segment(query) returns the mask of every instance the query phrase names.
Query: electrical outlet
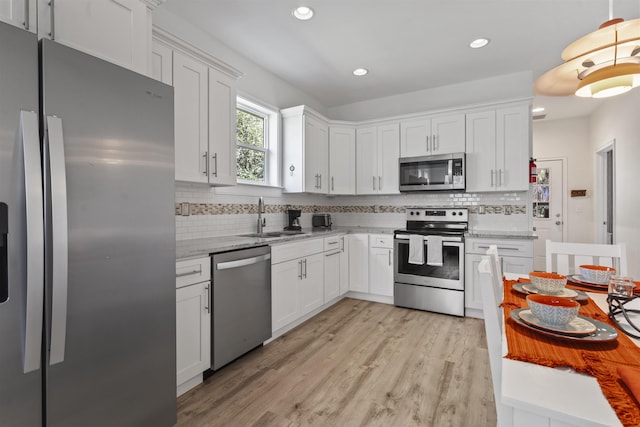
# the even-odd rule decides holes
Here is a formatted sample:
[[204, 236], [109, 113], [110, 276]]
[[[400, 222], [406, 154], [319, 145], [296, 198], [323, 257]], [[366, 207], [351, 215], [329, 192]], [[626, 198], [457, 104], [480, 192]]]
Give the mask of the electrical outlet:
[[189, 216], [190, 214], [190, 206], [188, 202], [182, 202], [180, 206], [181, 216]]
[[379, 213], [380, 209], [379, 205], [373, 205], [373, 212], [375, 213]]

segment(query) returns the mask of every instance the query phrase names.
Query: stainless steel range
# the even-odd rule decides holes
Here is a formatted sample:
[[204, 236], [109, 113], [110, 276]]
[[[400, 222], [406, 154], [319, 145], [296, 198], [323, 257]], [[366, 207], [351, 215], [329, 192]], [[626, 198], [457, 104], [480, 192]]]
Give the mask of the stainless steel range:
[[395, 230], [394, 240], [396, 259], [394, 266], [394, 304], [399, 306], [460, 316], [464, 316], [464, 234], [468, 228], [468, 210], [464, 208], [422, 208], [417, 207], [406, 209], [406, 230]]

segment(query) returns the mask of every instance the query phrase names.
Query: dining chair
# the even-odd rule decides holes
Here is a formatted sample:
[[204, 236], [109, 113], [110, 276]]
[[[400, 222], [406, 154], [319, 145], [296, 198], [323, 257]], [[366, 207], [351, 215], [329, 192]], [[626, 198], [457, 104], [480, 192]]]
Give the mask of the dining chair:
[[546, 240], [546, 271], [566, 275], [580, 273], [579, 266], [586, 264], [610, 266], [616, 268], [616, 274], [626, 276], [627, 274], [627, 262], [626, 247], [625, 243], [611, 244], [580, 243], [560, 242], [554, 242], [550, 240]]
[[[482, 261], [478, 264], [479, 277], [486, 335], [496, 408], [498, 427], [513, 427], [513, 410], [502, 403], [502, 343], [503, 313], [499, 306], [503, 298], [502, 274], [498, 274], [499, 262], [496, 249], [494, 253], [482, 257]], [[487, 253], [491, 252], [490, 248]]]

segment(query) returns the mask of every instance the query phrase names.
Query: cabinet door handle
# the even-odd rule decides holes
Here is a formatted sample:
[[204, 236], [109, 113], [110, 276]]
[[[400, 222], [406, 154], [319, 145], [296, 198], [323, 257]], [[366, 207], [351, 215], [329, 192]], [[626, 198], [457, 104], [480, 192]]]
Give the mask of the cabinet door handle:
[[300, 260], [298, 261], [299, 271], [298, 277], [301, 281], [302, 279], [302, 260]]
[[[520, 249], [516, 248], [508, 247], [503, 247], [497, 246], [497, 249], [500, 250], [506, 250], [517, 251]], [[477, 248], [482, 249], [489, 249], [489, 246], [487, 245], [478, 245]]]
[[188, 272], [180, 273], [176, 274], [176, 278], [178, 278], [193, 275], [198, 275], [202, 274], [202, 271], [200, 270], [193, 270]]
[[491, 177], [491, 187], [494, 187], [494, 175], [495, 171], [493, 169], [490, 171]]
[[436, 134], [432, 135], [432, 152], [435, 152], [436, 150], [436, 135], [434, 135]]
[[55, 9], [54, 4], [54, 0], [48, 0], [48, 4], [50, 8], [50, 28], [49, 35], [51, 39], [51, 40], [55, 40], [55, 24], [54, 11]]
[[306, 280], [307, 276], [307, 260], [306, 258], [302, 261], [304, 261], [304, 277]]
[[392, 264], [392, 251], [390, 248], [388, 251], [388, 265], [391, 266]]
[[378, 189], [380, 192], [382, 188], [381, 187], [381, 176], [378, 176]]
[[331, 180], [331, 191], [334, 191], [334, 178], [332, 175]]
[[429, 152], [430, 150], [430, 137], [428, 134], [426, 137], [426, 151]]
[[375, 185], [375, 176], [372, 176], [372, 188], [374, 192], [376, 190]]
[[322, 174], [319, 174], [319, 188], [322, 189]]
[[202, 156], [202, 157], [204, 161], [204, 167], [203, 172], [202, 172], [204, 176], [208, 176], [208, 153], [209, 152], [205, 151]]
[[217, 153], [214, 153], [212, 157], [213, 161], [214, 161], [214, 165], [215, 169], [211, 174], [213, 176], [217, 177]]
[[498, 172], [498, 186], [503, 186], [504, 176], [504, 171], [501, 169], [499, 169]]
[[29, 30], [30, 25], [29, 18], [29, 11], [30, 13], [29, 6], [29, 1], [31, 0], [24, 0], [24, 20], [23, 25], [24, 29]]
[[210, 303], [209, 299], [210, 299], [209, 289], [209, 285], [208, 284], [205, 288], [206, 293], [205, 296], [205, 309], [208, 314], [210, 314]]

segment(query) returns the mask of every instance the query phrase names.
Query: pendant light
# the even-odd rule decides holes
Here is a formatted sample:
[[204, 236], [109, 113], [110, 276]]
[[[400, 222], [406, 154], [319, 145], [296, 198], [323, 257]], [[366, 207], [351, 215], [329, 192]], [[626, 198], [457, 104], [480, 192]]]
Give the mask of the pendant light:
[[588, 34], [570, 44], [562, 53], [562, 58], [565, 62], [542, 75], [534, 84], [534, 92], [539, 95], [560, 96], [576, 95], [582, 97], [604, 98], [624, 93], [640, 85], [640, 18], [628, 21], [618, 18], [609, 20], [601, 25], [597, 31]]

